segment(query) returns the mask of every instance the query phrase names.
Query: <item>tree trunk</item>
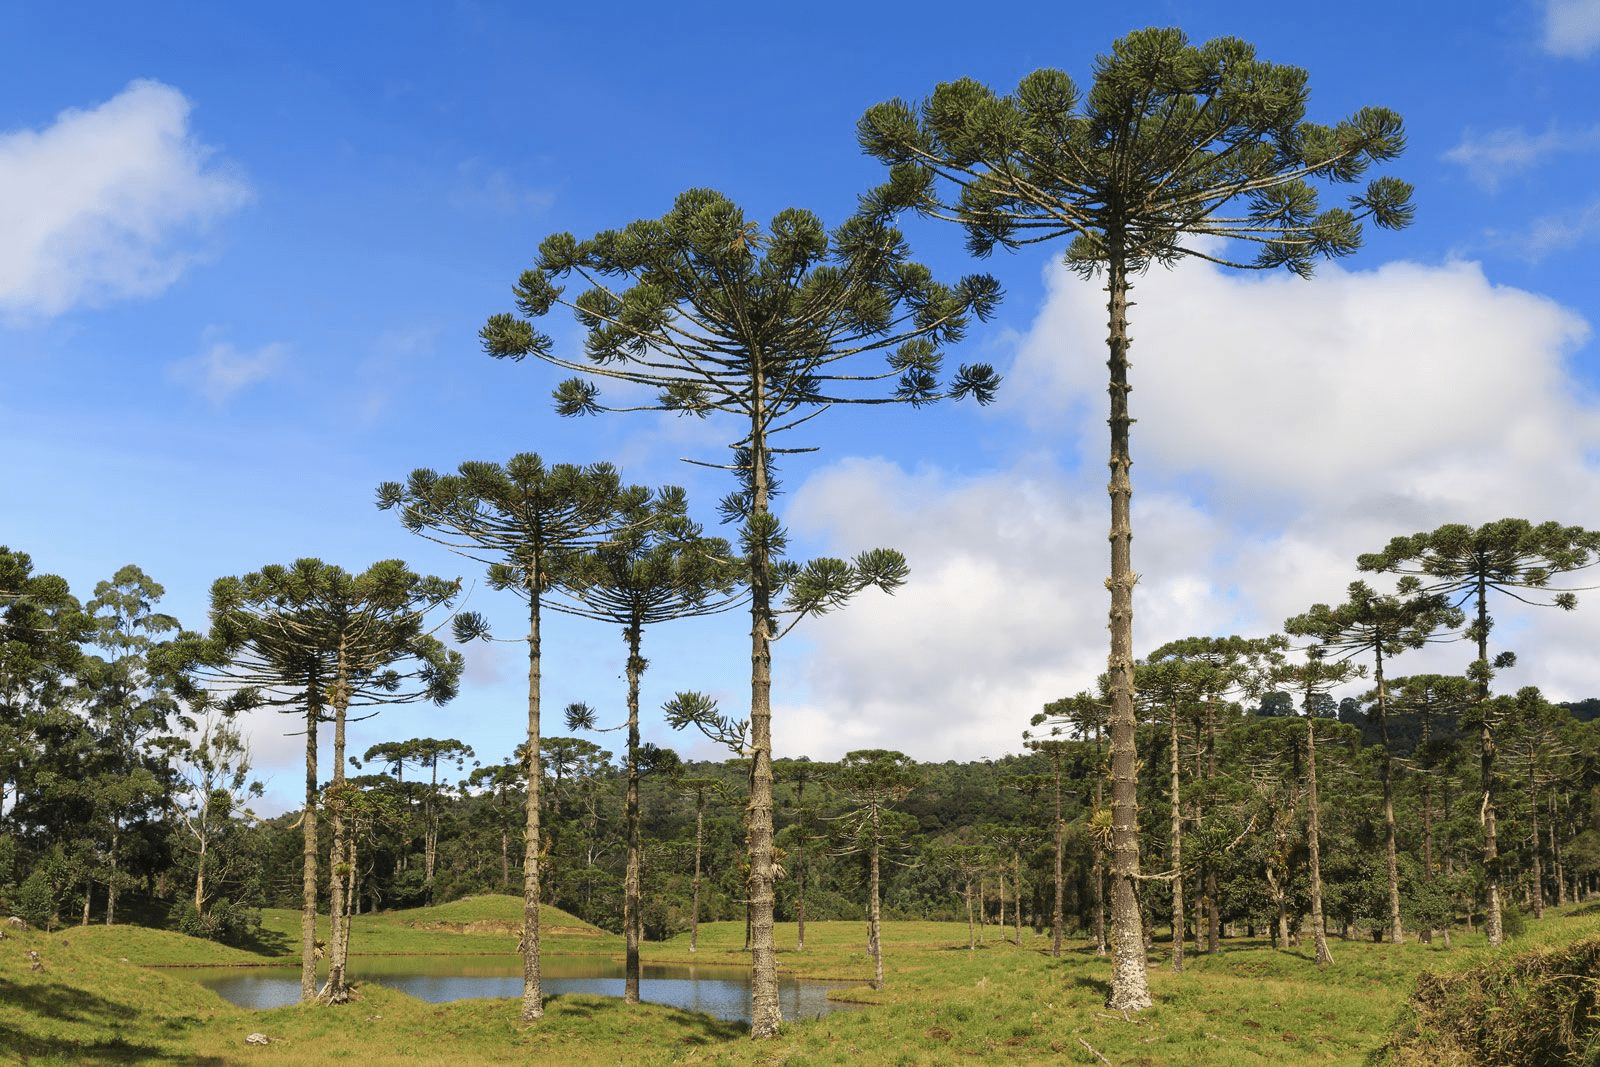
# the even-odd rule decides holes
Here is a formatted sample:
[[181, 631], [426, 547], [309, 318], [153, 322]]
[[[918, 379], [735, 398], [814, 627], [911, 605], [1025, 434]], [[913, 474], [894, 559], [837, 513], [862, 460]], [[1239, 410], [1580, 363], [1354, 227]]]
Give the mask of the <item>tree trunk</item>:
[[626, 759], [627, 776], [625, 804], [626, 864], [624, 887], [625, 977], [624, 1003], [640, 1004], [640, 945], [641, 935], [640, 866], [641, 862], [639, 776], [638, 754], [640, 745], [639, 710], [639, 683], [644, 664], [640, 652], [641, 624], [636, 616], [627, 629], [629, 657], [627, 666], [628, 694], [627, 750]]
[[976, 945], [976, 936], [974, 922], [973, 893], [972, 879], [968, 876], [965, 880], [965, 902], [969, 928], [969, 951], [975, 951]]
[[1315, 751], [1314, 710], [1311, 706], [1309, 689], [1306, 703], [1307, 725], [1307, 766], [1309, 823], [1308, 827], [1309, 867], [1311, 887], [1311, 911], [1316, 963], [1319, 969], [1333, 963], [1328, 945], [1323, 905], [1320, 853], [1320, 812]]
[[108, 854], [110, 873], [107, 883], [107, 904], [105, 924], [109, 926], [114, 924], [115, 907], [118, 893], [119, 871], [119, 844], [120, 832], [119, 828], [114, 827], [112, 832], [110, 849]]
[[1180, 787], [1180, 756], [1178, 722], [1178, 702], [1174, 701], [1170, 709], [1169, 723], [1170, 817], [1170, 867], [1173, 874], [1171, 885], [1172, 945], [1172, 971], [1177, 974], [1183, 971], [1185, 910], [1182, 871], [1182, 825]]
[[1020, 851], [1014, 849], [1013, 854], [1014, 921], [1015, 943], [1020, 946], [1022, 938], [1022, 886], [1020, 864]]
[[691, 933], [690, 952], [697, 952], [698, 928], [700, 912], [700, 901], [702, 870], [704, 794], [697, 798], [694, 875], [692, 889]]
[[330, 794], [334, 799], [329, 808], [333, 838], [330, 853], [329, 887], [330, 891], [330, 935], [327, 955], [329, 960], [327, 978], [320, 996], [327, 1003], [343, 1003], [349, 1000], [345, 984], [344, 961], [348, 956], [347, 946], [348, 930], [346, 915], [346, 864], [349, 845], [346, 836], [346, 799], [343, 794], [347, 711], [349, 702], [347, 648], [345, 637], [341, 636], [333, 698], [334, 732]]
[[524, 846], [523, 928], [519, 946], [523, 959], [523, 989], [520, 1013], [521, 1022], [530, 1022], [543, 1018], [540, 966], [541, 846], [540, 816], [541, 788], [540, 718], [541, 714], [541, 648], [540, 617], [542, 576], [537, 564], [529, 568], [528, 587], [530, 610], [528, 644], [529, 648], [527, 734], [525, 759], [526, 787]]
[[1483, 849], [1485, 904], [1484, 926], [1488, 944], [1492, 947], [1503, 943], [1500, 886], [1500, 864], [1498, 847], [1494, 787], [1496, 744], [1486, 705], [1489, 695], [1487, 640], [1489, 627], [1486, 600], [1487, 587], [1485, 578], [1480, 575], [1477, 585], [1477, 622], [1476, 627], [1479, 661], [1482, 671], [1478, 681], [1478, 700], [1482, 721], [1480, 740], [1480, 787], [1482, 794], [1479, 817], [1483, 828]]
[[880, 886], [880, 837], [881, 831], [878, 807], [874, 804], [871, 811], [872, 837], [870, 848], [869, 895], [868, 908], [869, 934], [869, 953], [874, 963], [873, 989], [881, 991], [884, 987], [884, 974], [881, 943]]
[[1382, 749], [1380, 766], [1385, 830], [1386, 870], [1388, 886], [1389, 939], [1392, 944], [1399, 945], [1404, 941], [1401, 913], [1396, 842], [1397, 831], [1394, 811], [1393, 792], [1393, 773], [1388, 726], [1388, 699], [1383, 670], [1383, 654], [1380, 646], [1375, 653], [1375, 681], [1379, 712], [1380, 738]]
[[1108, 242], [1110, 449], [1110, 592], [1108, 673], [1111, 699], [1112, 799], [1112, 977], [1108, 1008], [1133, 1013], [1151, 1006], [1137, 889], [1140, 867], [1137, 809], [1136, 715], [1134, 701], [1133, 588], [1137, 579], [1132, 564], [1130, 417], [1129, 412], [1127, 309], [1128, 281], [1122, 234], [1116, 224], [1107, 227]]
[[1538, 813], [1536, 762], [1530, 755], [1529, 768], [1529, 800], [1531, 823], [1532, 863], [1531, 877], [1532, 887], [1531, 902], [1534, 919], [1543, 919], [1544, 906], [1543, 871], [1540, 829]]
[[[756, 1038], [776, 1037], [782, 1022], [778, 991], [774, 922], [775, 882], [773, 839], [773, 784], [771, 722], [771, 572], [767, 539], [764, 533], [754, 538], [750, 554], [751, 576], [751, 765], [746, 838], [751, 862], [749, 914], [751, 930], [752, 984], [751, 1037]], [[758, 368], [752, 383], [753, 405], [750, 444], [752, 521], [769, 522], [766, 438], [765, 375]]]
[[316, 818], [317, 796], [317, 740], [316, 733], [318, 709], [314, 704], [307, 710], [305, 801], [302, 819], [303, 839], [302, 905], [301, 930], [302, 949], [301, 972], [301, 1002], [313, 1001], [316, 996], [315, 976], [316, 956], [317, 882], [318, 851]]
[[[1055, 754], [1054, 794], [1054, 894], [1052, 914], [1052, 943], [1051, 956], [1057, 958], [1061, 956], [1064, 931], [1064, 841], [1065, 824], [1062, 817], [1061, 796], [1062, 757], [1058, 750]], [[1099, 878], [1098, 861], [1094, 866], [1093, 875], [1097, 883]]]

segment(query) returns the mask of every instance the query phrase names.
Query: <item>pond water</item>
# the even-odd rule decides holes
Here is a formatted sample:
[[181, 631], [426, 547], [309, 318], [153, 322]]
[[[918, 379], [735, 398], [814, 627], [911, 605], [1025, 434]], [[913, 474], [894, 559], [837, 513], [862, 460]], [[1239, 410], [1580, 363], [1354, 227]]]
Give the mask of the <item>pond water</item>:
[[[351, 980], [376, 982], [428, 1002], [522, 996], [521, 960], [516, 956], [353, 957], [350, 964]], [[643, 1001], [705, 1013], [727, 1021], [749, 1022], [751, 989], [748, 967], [642, 964], [640, 995]], [[299, 967], [187, 968], [184, 973], [236, 1005], [251, 1008], [273, 1008], [299, 1001]], [[546, 957], [541, 964], [541, 991], [547, 996], [576, 993], [623, 997], [625, 970], [623, 963], [600, 957]], [[780, 1003], [785, 1020], [813, 1019], [851, 1005], [827, 1001], [827, 991], [856, 983], [780, 980]]]

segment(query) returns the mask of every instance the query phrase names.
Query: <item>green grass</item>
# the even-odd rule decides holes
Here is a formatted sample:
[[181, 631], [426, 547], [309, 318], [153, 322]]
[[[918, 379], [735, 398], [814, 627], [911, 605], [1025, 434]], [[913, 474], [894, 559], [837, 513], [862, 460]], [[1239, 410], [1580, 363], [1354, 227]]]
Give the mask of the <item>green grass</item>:
[[[1102, 1063], [1139, 1065], [1364, 1064], [1395, 1026], [1417, 973], [1464, 969], [1507, 954], [1482, 948], [1482, 938], [1456, 937], [1456, 948], [1334, 941], [1335, 966], [1319, 974], [1308, 949], [1279, 953], [1260, 942], [1229, 940], [1217, 957], [1190, 957], [1184, 975], [1171, 975], [1162, 943], [1150, 963], [1154, 1008], [1126, 1019], [1103, 1008], [1110, 966], [1078, 941], [1059, 960], [1048, 956], [1048, 938], [1024, 934], [1021, 946], [1000, 940], [992, 927], [978, 951], [968, 951], [964, 924], [885, 923], [886, 989], [847, 988], [840, 995], [875, 1007], [785, 1026], [777, 1040], [753, 1044], [742, 1027], [686, 1011], [589, 996], [553, 996], [540, 1024], [520, 1026], [514, 999], [431, 1005], [377, 985], [364, 985], [358, 1002], [338, 1008], [296, 1006], [260, 1012], [234, 1008], [170, 965], [262, 962], [270, 957], [226, 949], [170, 933], [124, 927], [15, 932], [0, 941], [0, 1061], [42, 1063], [322, 1064], [328, 1062], [474, 1064], [505, 1062], [587, 1064], [809, 1064]], [[471, 931], [516, 919], [515, 898], [480, 897], [430, 909], [359, 917], [354, 953], [512, 953], [515, 935]], [[870, 973], [863, 923], [808, 923], [805, 952], [796, 952], [793, 924], [778, 929], [779, 967], [796, 976], [864, 982]], [[687, 937], [644, 947], [650, 962], [746, 963], [741, 922], [702, 925], [699, 952], [689, 954]], [[620, 955], [621, 941], [550, 908], [544, 916], [546, 952]], [[1600, 933], [1600, 917], [1569, 912], [1535, 924], [1508, 951], [1557, 946]], [[266, 937], [284, 936], [292, 960], [299, 929], [295, 912], [267, 914]], [[247, 1047], [243, 1037], [258, 1030], [274, 1038], [269, 1048]], [[39, 952], [46, 969], [31, 971], [27, 952]]]

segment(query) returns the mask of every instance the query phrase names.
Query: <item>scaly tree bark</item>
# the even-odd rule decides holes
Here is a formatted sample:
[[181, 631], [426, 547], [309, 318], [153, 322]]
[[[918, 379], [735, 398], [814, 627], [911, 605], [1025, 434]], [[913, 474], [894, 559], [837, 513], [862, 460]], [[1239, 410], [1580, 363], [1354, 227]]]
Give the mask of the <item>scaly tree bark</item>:
[[[960, 340], [970, 314], [986, 317], [1000, 296], [994, 279], [971, 276], [952, 288], [935, 282], [926, 269], [912, 262], [890, 211], [870, 206], [830, 234], [810, 212], [789, 208], [764, 230], [718, 192], [697, 188], [681, 194], [669, 214], [580, 242], [567, 233], [544, 240], [536, 267], [523, 273], [515, 291], [521, 317], [494, 315], [480, 334], [489, 355], [517, 359], [532, 355], [578, 375], [556, 389], [557, 410], [568, 416], [611, 410], [657, 410], [704, 417], [716, 411], [733, 415], [741, 422], [724, 468], [734, 472], [739, 488], [722, 502], [724, 519], [741, 523], [740, 550], [747, 563], [751, 613], [750, 798], [747, 811], [752, 929], [752, 1037], [771, 1038], [781, 1025], [773, 928], [774, 880], [771, 713], [771, 644], [782, 635], [775, 616], [782, 597], [810, 603], [797, 617], [835, 609], [868, 584], [890, 589], [905, 579], [904, 560], [889, 549], [862, 554], [853, 562], [817, 560], [802, 569], [784, 559], [787, 536], [772, 509], [776, 455], [811, 449], [779, 447], [771, 438], [838, 404], [929, 403], [947, 396], [990, 400], [999, 380], [988, 365], [962, 366], [950, 386], [939, 384], [940, 346]], [[558, 304], [572, 309], [588, 332], [585, 363], [555, 355], [553, 340], [531, 324]], [[655, 401], [607, 409], [592, 378], [638, 383], [656, 390]], [[573, 276], [589, 287], [570, 299], [558, 282]], [[887, 358], [878, 366], [863, 366], [860, 358], [878, 353]], [[892, 380], [892, 389], [874, 392], [873, 387]]]
[[[897, 100], [874, 106], [857, 123], [862, 148], [891, 166], [890, 179], [872, 198], [886, 207], [908, 207], [962, 224], [973, 254], [1069, 237], [1066, 264], [1083, 274], [1104, 272], [1108, 297], [1108, 389], [1110, 396], [1110, 677], [1113, 798], [1113, 1009], [1137, 1011], [1150, 1005], [1135, 887], [1139, 874], [1134, 741], [1133, 616], [1128, 301], [1131, 275], [1153, 262], [1168, 264], [1189, 256], [1228, 266], [1310, 273], [1317, 256], [1345, 256], [1360, 247], [1362, 218], [1392, 229], [1411, 221], [1410, 186], [1393, 178], [1377, 178], [1346, 207], [1319, 211], [1311, 180], [1352, 183], [1372, 164], [1398, 156], [1404, 142], [1400, 118], [1386, 109], [1366, 108], [1332, 128], [1303, 121], [1309, 92], [1304, 70], [1257, 61], [1251, 44], [1223, 37], [1195, 48], [1179, 29], [1151, 29], [1123, 36], [1096, 62], [1094, 84], [1085, 97], [1060, 70], [1038, 70], [1004, 98], [970, 79], [939, 85], [920, 106]], [[1233, 251], [1256, 247], [1253, 260]]]
[[[1493, 624], [1487, 604], [1490, 591], [1500, 592], [1522, 603], [1574, 610], [1577, 602], [1575, 592], [1551, 586], [1553, 577], [1586, 568], [1600, 558], [1600, 533], [1551, 521], [1536, 526], [1523, 519], [1506, 518], [1475, 528], [1461, 524], [1448, 524], [1431, 531], [1393, 539], [1382, 552], [1361, 555], [1356, 562], [1363, 571], [1385, 571], [1424, 578], [1426, 591], [1448, 597], [1456, 608], [1471, 604], [1475, 613], [1464, 635], [1476, 643], [1478, 656], [1466, 673], [1478, 685], [1475, 704], [1479, 741], [1486, 936], [1491, 947], [1502, 943], [1501, 896], [1501, 866], [1498, 841], [1496, 791], [1497, 724], [1488, 700], [1494, 670], [1515, 665], [1515, 654], [1506, 650], [1490, 661], [1487, 641]], [[1536, 590], [1555, 594], [1547, 601], [1533, 597]]]

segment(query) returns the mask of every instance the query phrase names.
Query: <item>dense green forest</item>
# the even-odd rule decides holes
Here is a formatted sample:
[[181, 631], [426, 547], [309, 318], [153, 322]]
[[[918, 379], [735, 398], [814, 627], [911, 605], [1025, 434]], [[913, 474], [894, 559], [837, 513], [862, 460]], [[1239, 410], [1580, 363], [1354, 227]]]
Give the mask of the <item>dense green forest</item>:
[[[1289, 689], [1299, 655], [1278, 640], [1178, 642], [1140, 664], [1140, 818], [1145, 926], [1165, 940], [1178, 887], [1191, 951], [1214, 951], [1231, 935], [1265, 933], [1291, 944], [1310, 934], [1305, 709], [1315, 714], [1322, 886], [1327, 924], [1348, 936], [1391, 937], [1384, 787], [1389, 772], [1402, 936], [1438, 937], [1484, 922], [1482, 728], [1493, 726], [1502, 883], [1511, 933], [1526, 915], [1600, 892], [1600, 699], [1553, 705], [1532, 688], [1477, 704], [1467, 676], [1399, 675], [1357, 697]], [[302, 905], [302, 812], [255, 819], [248, 762], [228, 711], [182, 680], [184, 633], [158, 610], [162, 588], [135, 567], [124, 568], [81, 603], [58, 577], [34, 573], [25, 553], [0, 552], [5, 601], [0, 613], [4, 807], [0, 812], [0, 902], [40, 926], [135, 920], [231, 941], [250, 937], [253, 908]], [[971, 763], [915, 764], [881, 807], [882, 916], [1054, 929], [1058, 879], [1065, 936], [1105, 937], [1108, 761], [1104, 699], [1087, 693], [1043, 707], [1023, 754]], [[453, 740], [416, 737], [350, 754], [343, 868], [351, 913], [409, 907], [522, 885], [526, 789], [517, 753], [492, 761]], [[748, 898], [745, 817], [751, 761], [681, 762], [656, 751], [639, 778], [642, 934], [661, 940], [704, 920], [743, 919]], [[542, 737], [543, 899], [603, 927], [621, 930], [627, 865], [627, 759], [608, 747], [617, 733]], [[869, 907], [861, 769], [801, 758], [774, 762], [778, 921], [865, 918]], [[332, 837], [318, 838], [317, 905], [329, 908]], [[319, 805], [333, 805], [332, 780], [322, 778]]]

